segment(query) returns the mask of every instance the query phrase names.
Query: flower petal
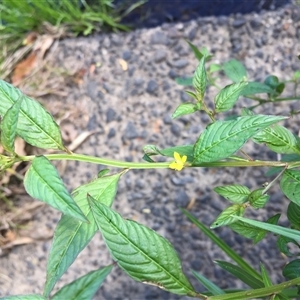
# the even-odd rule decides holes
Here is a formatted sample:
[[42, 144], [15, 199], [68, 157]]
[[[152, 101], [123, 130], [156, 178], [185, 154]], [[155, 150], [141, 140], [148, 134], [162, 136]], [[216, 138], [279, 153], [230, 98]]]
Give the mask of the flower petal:
[[181, 158], [179, 153], [178, 152], [174, 152], [174, 157], [176, 161], [181, 161]]
[[181, 159], [182, 163], [184, 164], [187, 160], [187, 156], [185, 155], [183, 155]]

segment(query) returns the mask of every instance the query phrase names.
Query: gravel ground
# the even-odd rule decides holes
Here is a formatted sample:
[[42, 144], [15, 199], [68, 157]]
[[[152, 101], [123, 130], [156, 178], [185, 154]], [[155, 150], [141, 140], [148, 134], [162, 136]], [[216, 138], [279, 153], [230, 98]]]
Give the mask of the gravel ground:
[[[208, 118], [202, 113], [172, 121], [170, 115], [179, 103], [190, 101], [183, 89], [175, 83], [174, 78], [179, 75], [191, 75], [198, 64], [184, 39], [189, 39], [199, 47], [206, 46], [214, 55], [213, 62], [223, 62], [233, 57], [244, 62], [251, 80], [262, 80], [271, 73], [285, 79], [294, 71], [300, 69], [299, 61], [300, 15], [299, 7], [290, 4], [275, 11], [264, 11], [243, 15], [237, 14], [226, 17], [204, 17], [184, 23], [165, 24], [156, 28], [136, 30], [132, 32], [63, 40], [52, 53], [54, 67], [63, 69], [72, 74], [83, 69], [90, 69], [90, 65], [102, 65], [93, 72], [86, 73], [80, 85], [66, 81], [65, 90], [69, 96], [59, 101], [50, 96], [45, 105], [54, 113], [59, 109], [80, 112], [75, 119], [62, 125], [71, 132], [79, 133], [88, 130], [98, 130], [75, 152], [130, 161], [141, 161], [143, 145], [155, 144], [161, 147], [194, 143], [199, 133], [208, 124]], [[183, 262], [183, 268], [197, 290], [204, 290], [192, 277], [190, 268], [200, 272], [222, 288], [241, 287], [240, 283], [212, 263], [217, 259], [227, 260], [225, 255], [215, 246], [181, 214], [179, 207], [187, 207], [191, 201], [196, 200], [190, 211], [200, 220], [208, 225], [229, 204], [213, 192], [214, 186], [236, 182], [255, 189], [268, 180], [264, 175], [265, 169], [204, 169], [185, 169], [181, 172], [166, 170], [147, 170], [131, 171], [121, 178], [117, 196], [113, 207], [126, 218], [133, 219], [152, 228], [170, 240]], [[46, 206], [36, 214], [32, 223], [35, 236], [41, 239], [34, 244], [15, 248], [6, 256], [0, 258], [0, 296], [25, 293], [38, 293], [42, 291], [46, 273], [46, 260], [52, 240], [42, 238], [51, 235], [59, 219], [59, 213]], [[256, 246], [225, 228], [215, 230], [234, 249], [258, 269], [259, 263], [263, 262], [270, 273], [274, 282], [284, 281], [279, 271], [286, 262], [275, 247], [276, 239], [271, 236]], [[132, 280], [116, 266], [94, 299], [190, 299], [170, 294], [154, 287], [141, 284]], [[56, 289], [91, 270], [112, 262], [101, 238], [98, 234], [77, 259], [57, 285]], [[101, 167], [82, 163], [69, 162], [63, 176], [69, 189], [73, 189], [80, 184], [94, 178]], [[286, 209], [288, 202], [275, 187], [271, 192], [271, 201], [264, 210], [246, 212], [248, 216], [264, 221], [272, 215]], [[245, 149], [253, 158], [277, 158], [263, 148], [249, 144]], [[267, 113], [287, 114], [291, 107], [285, 105], [265, 106], [259, 112]], [[291, 119], [293, 132], [298, 133], [297, 117]], [[119, 59], [127, 61], [128, 71], [122, 71]], [[207, 100], [212, 99], [216, 91], [208, 87]], [[236, 108], [236, 112], [248, 102], [242, 100]], [[292, 104], [294, 109], [299, 109], [298, 104]]]

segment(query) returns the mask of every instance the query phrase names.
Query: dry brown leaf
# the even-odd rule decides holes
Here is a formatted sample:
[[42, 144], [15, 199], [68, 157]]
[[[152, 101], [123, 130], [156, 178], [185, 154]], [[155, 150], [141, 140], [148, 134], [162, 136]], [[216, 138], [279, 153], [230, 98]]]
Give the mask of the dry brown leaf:
[[152, 125], [153, 131], [155, 133], [160, 133], [161, 129], [162, 121], [160, 119], [157, 119], [157, 121], [156, 119]]
[[13, 241], [2, 246], [1, 247], [2, 250], [7, 250], [12, 248], [16, 246], [27, 244], [34, 243], [34, 239], [33, 239], [29, 237], [20, 237]]
[[25, 45], [30, 45], [34, 43], [38, 37], [38, 33], [36, 32], [30, 32], [26, 35], [25, 39], [24, 39], [22, 44]]
[[32, 71], [37, 65], [37, 53], [33, 52], [27, 56], [24, 60], [17, 64], [14, 70], [12, 77], [12, 84], [17, 86], [18, 85], [19, 85], [24, 78], [29, 75]]
[[43, 35], [39, 37], [35, 43], [33, 51], [36, 52], [38, 52], [38, 55], [39, 59], [43, 59], [47, 50], [51, 47], [54, 41], [54, 37], [50, 35]]
[[83, 132], [74, 139], [72, 143], [68, 146], [68, 149], [72, 151], [76, 150], [88, 137], [96, 133], [100, 132], [102, 131], [93, 130], [95, 131], [87, 131]]

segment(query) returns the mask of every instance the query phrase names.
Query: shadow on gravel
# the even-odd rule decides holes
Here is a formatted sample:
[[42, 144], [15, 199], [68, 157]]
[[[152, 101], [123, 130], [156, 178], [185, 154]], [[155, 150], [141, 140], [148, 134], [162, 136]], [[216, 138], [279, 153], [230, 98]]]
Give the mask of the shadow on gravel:
[[[244, 14], [252, 12], [258, 12], [262, 10], [274, 10], [281, 6], [291, 3], [291, 0], [148, 0], [145, 4], [135, 10], [123, 19], [122, 23], [127, 24], [131, 24], [131, 26], [140, 28], [144, 27], [148, 28], [158, 26], [164, 23], [176, 22], [178, 21], [185, 22], [201, 16], [214, 16], [227, 15], [235, 13], [239, 13]], [[116, 0], [115, 4], [126, 2], [126, 6], [138, 2], [135, 0]]]

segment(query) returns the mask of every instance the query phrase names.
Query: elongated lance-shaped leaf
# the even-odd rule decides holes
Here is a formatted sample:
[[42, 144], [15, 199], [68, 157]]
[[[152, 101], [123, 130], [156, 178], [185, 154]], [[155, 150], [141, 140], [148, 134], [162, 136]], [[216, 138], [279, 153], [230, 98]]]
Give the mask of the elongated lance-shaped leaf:
[[286, 117], [259, 115], [253, 116], [242, 116], [234, 120], [224, 121], [217, 121], [209, 125], [200, 136], [195, 145], [194, 150], [194, 163], [208, 162], [215, 161], [229, 157], [243, 146], [247, 140], [253, 136], [259, 131], [269, 126], [286, 118]]
[[14, 146], [15, 139], [18, 121], [19, 113], [22, 101], [22, 97], [21, 97], [11, 106], [5, 114], [0, 124], [1, 126], [1, 143], [4, 149], [9, 152], [11, 153], [15, 153]]
[[225, 252], [227, 256], [234, 260], [236, 263], [253, 276], [260, 280], [261, 278], [260, 274], [254, 269], [239, 255], [221, 239], [210, 230], [202, 223], [200, 222], [192, 215], [186, 210], [185, 209], [181, 209], [182, 212], [187, 216], [189, 220], [199, 228], [208, 238], [212, 240], [214, 244], [218, 246], [219, 248]]
[[239, 82], [244, 79], [247, 75], [246, 70], [242, 63], [234, 59], [231, 60], [223, 64], [223, 69], [227, 77], [231, 79], [231, 80], [235, 82]]
[[68, 192], [65, 186], [56, 169], [50, 162], [47, 158], [43, 156], [39, 156], [34, 158], [30, 167], [26, 173], [24, 180], [24, 185], [27, 192], [31, 197], [38, 199], [57, 209], [63, 213], [79, 220], [86, 222], [87, 220], [86, 218], [72, 197]]
[[89, 206], [87, 200], [87, 195], [88, 193], [96, 200], [109, 206], [112, 204], [115, 196], [119, 179], [123, 172], [109, 176], [105, 176], [81, 186], [74, 190], [73, 195], [75, 201], [88, 219], [89, 223], [79, 221], [67, 215], [63, 215], [56, 228], [48, 260], [46, 284], [44, 290], [44, 296], [48, 296], [56, 283], [66, 271], [80, 253], [94, 236], [97, 230], [97, 228]]
[[227, 86], [220, 90], [220, 92], [216, 95], [215, 99], [214, 99], [216, 112], [220, 112], [227, 111], [232, 108], [238, 99], [242, 91], [248, 83], [246, 82], [238, 82], [240, 83], [235, 83]]
[[284, 236], [295, 240], [298, 241], [300, 240], [300, 235], [298, 230], [291, 229], [287, 228], [277, 225], [270, 224], [263, 222], [258, 221], [249, 219], [246, 218], [233, 215], [232, 218], [243, 221], [244, 222], [257, 227], [274, 233], [278, 235], [282, 235]]
[[263, 143], [273, 151], [277, 153], [286, 154], [294, 154], [292, 153], [300, 154], [300, 149], [297, 145], [297, 140], [295, 136], [289, 130], [282, 126], [276, 124], [271, 127], [266, 128], [258, 133], [252, 138], [254, 142], [259, 143]]
[[176, 294], [195, 296], [197, 294], [188, 280], [182, 272], [181, 268], [181, 264], [177, 254], [170, 243], [165, 239], [152, 230], [136, 222], [129, 220], [125, 220], [117, 213], [105, 205], [96, 201], [90, 196], [88, 196], [93, 214], [98, 227], [102, 234], [106, 244], [117, 263], [129, 276], [138, 281], [156, 286]]
[[66, 150], [62, 143], [61, 133], [59, 127], [48, 112], [37, 102], [27, 96], [22, 94], [20, 90], [16, 88], [4, 81], [0, 79], [0, 115], [4, 116], [8, 110], [19, 98], [23, 98], [20, 110], [16, 132], [16, 133], [28, 143], [39, 148]]
[[91, 300], [106, 278], [111, 271], [113, 267], [112, 265], [105, 267], [98, 270], [92, 271], [76, 280], [65, 286], [56, 293], [51, 299], [52, 300], [72, 299], [81, 300]]
[[272, 286], [272, 282], [267, 272], [267, 271], [262, 263], [260, 263], [261, 272], [263, 281], [264, 282], [264, 286], [267, 287]]
[[285, 170], [282, 178], [280, 182], [280, 186], [282, 191], [289, 199], [295, 203], [300, 206], [300, 171], [298, 170]]
[[48, 299], [42, 296], [43, 295], [33, 294], [29, 294], [27, 295], [20, 295], [6, 296], [2, 298], [0, 298], [0, 300], [46, 300]]
[[241, 204], [247, 201], [247, 198], [250, 193], [250, 191], [248, 187], [240, 185], [227, 185], [225, 186], [219, 186], [215, 188], [214, 189], [215, 192], [222, 196], [226, 199], [234, 203]]
[[216, 260], [215, 263], [221, 267], [223, 269], [227, 271], [251, 287], [255, 289], [264, 287], [262, 280], [260, 280], [248, 273], [243, 269], [239, 266], [237, 266], [229, 262]]
[[212, 282], [205, 277], [203, 276], [199, 273], [193, 270], [192, 271], [193, 274], [199, 282], [210, 292], [214, 295], [218, 295], [225, 294], [225, 292]]
[[207, 79], [206, 79], [205, 60], [205, 56], [203, 56], [200, 61], [194, 75], [193, 80], [193, 87], [195, 88], [198, 99], [199, 103], [200, 102], [203, 100], [206, 89]]

